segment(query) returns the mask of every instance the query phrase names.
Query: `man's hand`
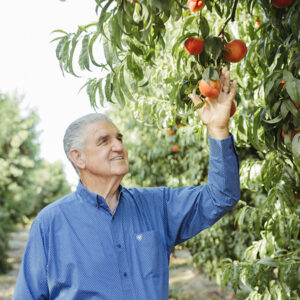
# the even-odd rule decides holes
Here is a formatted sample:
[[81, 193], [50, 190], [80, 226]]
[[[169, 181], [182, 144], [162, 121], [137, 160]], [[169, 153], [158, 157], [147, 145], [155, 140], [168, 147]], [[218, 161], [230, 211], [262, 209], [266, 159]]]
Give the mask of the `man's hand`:
[[[222, 70], [220, 78], [221, 90], [217, 98], [205, 98], [205, 102], [202, 108], [198, 109], [197, 111], [203, 123], [207, 126], [209, 134], [212, 138], [219, 139], [223, 139], [229, 136], [228, 124], [230, 116], [231, 105], [236, 93], [236, 89], [237, 83], [235, 79], [230, 87], [230, 73], [226, 66]], [[202, 102], [202, 101], [198, 95], [189, 94], [189, 96], [193, 102], [195, 106]]]

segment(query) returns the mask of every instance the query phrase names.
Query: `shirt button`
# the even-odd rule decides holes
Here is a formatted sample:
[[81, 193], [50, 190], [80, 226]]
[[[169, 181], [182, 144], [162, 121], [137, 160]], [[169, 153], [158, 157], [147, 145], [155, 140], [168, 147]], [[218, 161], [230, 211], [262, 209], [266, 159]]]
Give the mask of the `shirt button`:
[[123, 273], [124, 277], [127, 277], [127, 273], [125, 272]]
[[121, 245], [119, 244], [116, 245], [118, 246], [116, 247], [121, 248]]

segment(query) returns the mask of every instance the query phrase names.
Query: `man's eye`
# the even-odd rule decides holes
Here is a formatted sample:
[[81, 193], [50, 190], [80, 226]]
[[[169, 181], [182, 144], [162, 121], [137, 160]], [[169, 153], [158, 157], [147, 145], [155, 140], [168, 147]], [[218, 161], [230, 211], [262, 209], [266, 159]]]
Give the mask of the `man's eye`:
[[100, 141], [99, 145], [102, 145], [107, 143], [107, 139], [104, 139]]

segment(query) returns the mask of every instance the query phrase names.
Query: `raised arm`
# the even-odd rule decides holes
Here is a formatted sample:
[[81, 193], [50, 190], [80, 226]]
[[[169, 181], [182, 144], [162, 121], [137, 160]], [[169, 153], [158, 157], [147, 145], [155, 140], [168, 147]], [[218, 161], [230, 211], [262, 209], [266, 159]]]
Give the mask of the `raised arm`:
[[[167, 199], [166, 206], [168, 225], [168, 243], [169, 251], [175, 245], [181, 243], [197, 234], [202, 230], [211, 226], [217, 221], [236, 204], [240, 196], [239, 165], [238, 158], [235, 149], [233, 136], [229, 133], [228, 126], [232, 102], [235, 96], [237, 84], [235, 80], [230, 86], [230, 74], [227, 68], [223, 68], [220, 78], [221, 84], [221, 90], [218, 98], [206, 98], [203, 106], [197, 111], [202, 121], [208, 128], [210, 149], [208, 181], [206, 185], [195, 187], [184, 187], [176, 189], [167, 188], [165, 198]], [[202, 100], [197, 96], [191, 94], [190, 97], [195, 105], [199, 104]]]
[[[231, 105], [236, 93], [237, 82], [234, 80], [231, 86], [230, 81], [230, 73], [225, 66], [222, 70], [220, 78], [221, 90], [217, 98], [206, 98], [205, 103], [202, 108], [197, 110], [199, 116], [203, 123], [207, 126], [210, 137], [217, 139], [223, 139], [229, 136], [228, 124], [230, 116]], [[202, 101], [199, 96], [191, 94], [189, 96], [192, 100], [195, 105], [198, 105]]]

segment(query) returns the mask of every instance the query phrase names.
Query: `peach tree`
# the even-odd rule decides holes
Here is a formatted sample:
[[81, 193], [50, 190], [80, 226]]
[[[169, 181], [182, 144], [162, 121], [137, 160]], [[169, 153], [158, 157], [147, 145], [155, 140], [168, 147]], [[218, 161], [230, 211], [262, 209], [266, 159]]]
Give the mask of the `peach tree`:
[[[133, 131], [137, 127], [141, 129], [136, 134], [139, 138], [146, 137], [151, 142], [137, 143], [135, 153], [138, 158], [133, 161], [132, 182], [145, 185], [168, 184], [194, 184], [198, 176], [192, 170], [199, 167], [187, 153], [207, 152], [207, 142], [203, 136], [206, 132], [195, 115], [195, 109], [187, 96], [190, 92], [200, 94], [198, 87], [201, 79], [218, 81], [221, 67], [228, 64], [233, 78], [237, 80], [239, 88], [236, 98], [237, 111], [230, 122], [230, 129], [236, 139], [236, 145], [240, 156], [242, 196], [235, 213], [193, 239], [187, 245], [193, 252], [195, 264], [216, 279], [223, 286], [230, 282], [235, 291], [244, 286], [249, 290], [248, 299], [296, 299], [299, 289], [297, 282], [300, 269], [299, 221], [300, 167], [300, 73], [299, 28], [300, 6], [299, 1], [259, 0], [255, 1], [245, 0], [205, 1], [199, 10], [191, 0], [140, 0], [136, 1], [118, 0], [95, 0], [95, 22], [79, 27], [73, 32], [69, 33], [60, 29], [55, 30], [56, 54], [62, 71], [77, 76], [87, 73], [91, 75], [84, 86], [94, 108], [111, 103], [116, 111], [127, 111], [127, 118], [131, 113], [133, 122], [128, 128]], [[149, 128], [157, 127], [159, 140], [167, 145], [172, 136], [166, 136], [163, 132], [176, 126], [178, 119], [185, 128], [177, 143], [181, 143], [175, 155], [168, 149], [163, 150], [160, 143], [153, 143], [153, 133]], [[234, 40], [242, 40], [247, 46], [247, 55], [238, 62], [228, 60], [228, 44]], [[192, 52], [185, 42], [190, 38], [201, 39], [204, 45]], [[201, 175], [205, 176], [206, 160], [199, 160]], [[168, 178], [153, 176], [156, 170], [167, 172]], [[145, 145], [156, 146], [155, 154], [150, 154]], [[190, 139], [192, 135], [198, 137], [199, 145]], [[234, 54], [235, 50], [230, 48], [229, 54]], [[103, 49], [104, 59], [100, 57]]]
[[20, 106], [21, 102], [21, 97], [4, 93], [0, 93], [0, 167], [1, 171], [0, 178], [0, 273], [7, 271], [10, 266], [7, 260], [8, 242], [10, 237], [10, 233], [15, 230], [17, 224], [23, 224], [27, 222], [29, 217], [35, 216], [37, 212], [47, 204], [70, 192], [70, 188], [64, 176], [62, 163], [58, 162], [52, 164], [39, 157], [39, 152], [38, 133], [36, 128], [38, 120], [38, 116], [33, 110], [25, 112], [21, 110]]

